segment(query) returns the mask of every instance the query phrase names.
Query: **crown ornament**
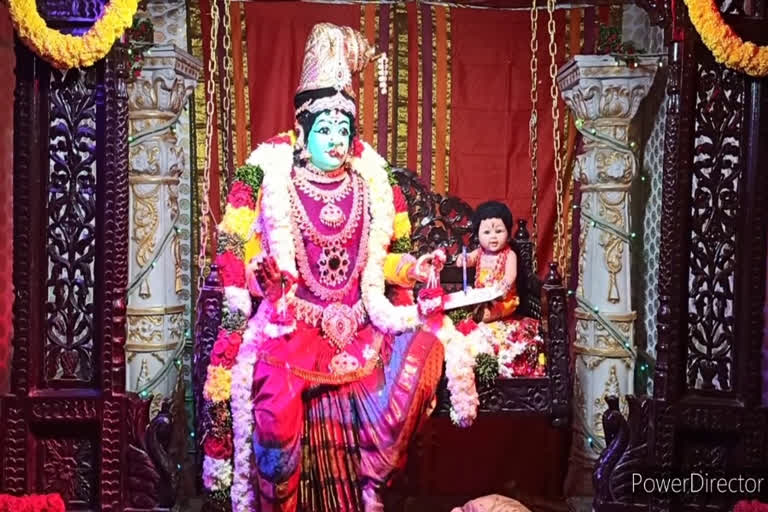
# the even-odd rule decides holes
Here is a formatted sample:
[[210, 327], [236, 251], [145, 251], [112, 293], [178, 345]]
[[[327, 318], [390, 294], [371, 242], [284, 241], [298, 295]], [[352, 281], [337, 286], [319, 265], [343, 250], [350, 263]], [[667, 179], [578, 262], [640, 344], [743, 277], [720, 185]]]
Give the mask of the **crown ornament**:
[[362, 33], [348, 26], [338, 26], [327, 22], [314, 25], [306, 42], [304, 57], [300, 79], [296, 94], [316, 89], [333, 88], [338, 92], [334, 95], [308, 101], [297, 108], [296, 115], [306, 111], [315, 113], [325, 110], [339, 110], [356, 116], [356, 109], [352, 84], [353, 74], [360, 73], [371, 61], [378, 60], [378, 83], [380, 92], [386, 95], [387, 85], [388, 63], [386, 54], [375, 55], [375, 50]]

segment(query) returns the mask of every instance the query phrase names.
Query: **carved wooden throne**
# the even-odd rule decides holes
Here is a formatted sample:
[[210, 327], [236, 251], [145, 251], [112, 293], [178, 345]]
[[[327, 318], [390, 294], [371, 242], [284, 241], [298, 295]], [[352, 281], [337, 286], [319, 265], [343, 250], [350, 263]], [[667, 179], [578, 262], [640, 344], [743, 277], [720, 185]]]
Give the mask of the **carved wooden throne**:
[[[494, 385], [480, 388], [480, 413], [527, 413], [548, 415], [556, 426], [567, 426], [569, 409], [569, 357], [567, 348], [566, 309], [565, 289], [555, 264], [551, 264], [546, 280], [542, 283], [533, 271], [533, 248], [524, 222], [520, 220], [514, 241], [514, 247], [518, 254], [518, 290], [521, 297], [520, 314], [541, 320], [548, 362], [547, 373], [544, 377], [498, 380]], [[407, 200], [412, 226], [412, 254], [419, 255], [441, 247], [449, 257], [440, 279], [448, 290], [461, 285], [461, 271], [453, 264], [462, 244], [472, 249], [478, 245], [472, 238], [472, 208], [461, 199], [430, 193], [410, 170], [395, 168], [395, 175]], [[316, 391], [305, 397], [305, 429], [302, 440], [304, 451], [299, 503], [312, 510], [332, 510], [335, 497], [326, 496], [324, 489], [332, 488], [337, 479], [356, 481], [354, 455], [346, 445], [348, 439], [328, 439], [328, 432], [317, 432], [316, 418], [330, 407], [348, 414], [348, 407], [338, 406], [343, 398], [330, 389]], [[193, 377], [200, 441], [207, 427], [201, 419], [206, 417], [203, 408], [202, 390], [212, 347], [216, 339], [221, 319], [223, 292], [215, 264], [202, 290], [197, 322]], [[438, 405], [433, 414], [439, 415], [448, 414], [450, 407], [450, 397], [443, 377], [438, 392]], [[357, 489], [353, 489], [344, 499], [362, 509]], [[338, 473], [326, 476], [322, 468], [332, 464]]]

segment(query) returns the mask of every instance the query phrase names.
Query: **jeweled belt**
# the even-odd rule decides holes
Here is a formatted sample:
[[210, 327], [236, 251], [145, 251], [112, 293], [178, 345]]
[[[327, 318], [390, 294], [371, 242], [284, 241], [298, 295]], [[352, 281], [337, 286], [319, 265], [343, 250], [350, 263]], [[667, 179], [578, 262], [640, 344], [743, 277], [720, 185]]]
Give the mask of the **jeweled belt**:
[[354, 336], [367, 319], [367, 314], [361, 299], [352, 306], [337, 302], [322, 306], [300, 298], [296, 297], [293, 300], [296, 318], [314, 327], [320, 327], [323, 333], [339, 350], [343, 350], [345, 346], [351, 342]]

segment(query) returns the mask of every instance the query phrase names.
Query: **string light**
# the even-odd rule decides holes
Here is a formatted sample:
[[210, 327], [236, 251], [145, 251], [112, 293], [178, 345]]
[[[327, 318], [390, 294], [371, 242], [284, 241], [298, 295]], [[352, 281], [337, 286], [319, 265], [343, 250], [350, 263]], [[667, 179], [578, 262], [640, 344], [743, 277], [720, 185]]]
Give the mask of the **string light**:
[[605, 328], [606, 331], [618, 341], [619, 345], [625, 348], [631, 357], [636, 357], [628, 339], [613, 325], [611, 321], [601, 315], [598, 306], [590, 304], [583, 296], [576, 295], [577, 304], [585, 310], [591, 313], [594, 319]]

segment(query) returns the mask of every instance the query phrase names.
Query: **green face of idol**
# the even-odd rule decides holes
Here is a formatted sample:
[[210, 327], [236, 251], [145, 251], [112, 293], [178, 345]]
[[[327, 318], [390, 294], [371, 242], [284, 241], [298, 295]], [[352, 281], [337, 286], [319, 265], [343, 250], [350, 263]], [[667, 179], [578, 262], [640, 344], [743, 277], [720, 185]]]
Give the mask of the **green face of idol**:
[[329, 172], [337, 169], [344, 163], [349, 147], [351, 129], [349, 119], [344, 113], [334, 112], [322, 112], [316, 119], [310, 131], [307, 141], [311, 164], [323, 171]]

